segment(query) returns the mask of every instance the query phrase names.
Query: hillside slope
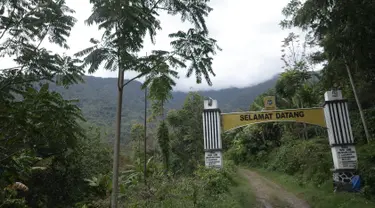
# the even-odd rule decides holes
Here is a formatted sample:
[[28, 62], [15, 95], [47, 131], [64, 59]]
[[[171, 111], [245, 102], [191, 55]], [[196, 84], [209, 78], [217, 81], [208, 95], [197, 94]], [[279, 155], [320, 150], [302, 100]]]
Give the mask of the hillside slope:
[[[51, 90], [56, 91], [62, 94], [65, 99], [79, 99], [79, 106], [88, 120], [102, 126], [112, 126], [115, 120], [117, 96], [117, 90], [116, 88], [117, 78], [104, 78], [88, 76], [84, 77], [85, 83], [77, 84], [71, 86], [67, 89], [53, 85], [50, 86]], [[227, 112], [237, 110], [247, 110], [255, 97], [275, 85], [278, 76], [274, 76], [273, 78], [257, 85], [243, 88], [231, 88], [219, 90], [199, 91], [198, 93], [204, 96], [208, 96], [218, 100], [220, 108], [223, 112]], [[130, 130], [132, 123], [141, 121], [143, 119], [144, 105], [144, 92], [141, 88], [141, 82], [134, 81], [125, 87], [124, 92], [123, 117], [124, 131], [126, 132]], [[166, 109], [177, 109], [181, 107], [186, 97], [187, 93], [183, 92], [173, 92], [173, 99], [166, 104]]]

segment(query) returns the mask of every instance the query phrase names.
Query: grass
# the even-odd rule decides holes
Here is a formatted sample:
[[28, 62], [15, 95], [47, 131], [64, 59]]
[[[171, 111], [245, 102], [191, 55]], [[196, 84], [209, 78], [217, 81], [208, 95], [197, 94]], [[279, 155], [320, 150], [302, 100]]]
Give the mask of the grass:
[[259, 169], [251, 169], [275, 182], [283, 186], [287, 190], [293, 193], [299, 197], [305, 200], [309, 203], [312, 208], [375, 208], [375, 203], [364, 198], [360, 194], [350, 193], [334, 193], [333, 190], [332, 183], [328, 182], [319, 187], [314, 186], [312, 185], [300, 186], [298, 181], [294, 177], [290, 176], [280, 173], [275, 172], [271, 172]]
[[251, 207], [256, 207], [256, 199], [255, 195], [248, 182], [246, 178], [239, 173], [238, 172], [235, 178], [234, 176], [234, 180], [236, 184], [236, 186], [232, 186], [230, 189], [230, 193], [233, 200], [237, 202], [236, 204], [240, 207], [246, 208]]

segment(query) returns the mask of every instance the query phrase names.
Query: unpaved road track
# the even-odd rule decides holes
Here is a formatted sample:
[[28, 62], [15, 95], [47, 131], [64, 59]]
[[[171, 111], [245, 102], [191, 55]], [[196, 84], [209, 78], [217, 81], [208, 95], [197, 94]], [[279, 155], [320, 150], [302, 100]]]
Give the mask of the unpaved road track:
[[247, 178], [253, 190], [256, 195], [257, 201], [257, 208], [310, 208], [306, 201], [299, 198], [293, 194], [287, 191], [281, 187], [277, 184], [273, 182], [253, 171], [248, 170], [244, 169], [240, 169], [240, 173], [246, 178]]

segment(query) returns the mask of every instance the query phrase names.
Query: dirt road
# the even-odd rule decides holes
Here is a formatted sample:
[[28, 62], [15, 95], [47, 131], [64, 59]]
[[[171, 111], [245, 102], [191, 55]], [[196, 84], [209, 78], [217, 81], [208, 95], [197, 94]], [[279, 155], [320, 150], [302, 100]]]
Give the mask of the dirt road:
[[293, 194], [287, 191], [281, 187], [277, 184], [273, 182], [253, 171], [248, 170], [244, 169], [240, 169], [240, 173], [247, 178], [251, 186], [253, 191], [255, 192], [258, 204], [256, 208], [310, 208], [306, 201], [299, 198]]

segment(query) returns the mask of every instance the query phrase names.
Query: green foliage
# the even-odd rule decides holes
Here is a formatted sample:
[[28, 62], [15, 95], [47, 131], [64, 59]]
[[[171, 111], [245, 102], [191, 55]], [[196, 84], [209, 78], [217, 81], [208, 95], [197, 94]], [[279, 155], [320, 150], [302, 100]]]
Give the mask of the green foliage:
[[[282, 26], [287, 27], [296, 26], [309, 31], [309, 39], [311, 43], [320, 45], [324, 51], [316, 56], [317, 61], [329, 60], [325, 69], [327, 73], [337, 77], [329, 76], [329, 80], [334, 82], [343, 78], [347, 80], [347, 75], [344, 67], [336, 67], [339, 65], [348, 64], [354, 67], [356, 63], [360, 66], [355, 73], [359, 75], [361, 73], [373, 74], [369, 68], [372, 64], [372, 57], [367, 55], [373, 52], [373, 49], [367, 46], [373, 41], [374, 32], [371, 29], [375, 23], [373, 18], [368, 17], [375, 5], [372, 1], [365, 0], [357, 1], [347, 1], [343, 2], [329, 1], [322, 3], [315, 3], [312, 1], [303, 2], [298, 0], [293, 0], [284, 8], [283, 12], [286, 18], [282, 23]], [[370, 80], [370, 77], [362, 77], [362, 79]], [[342, 21], [344, 19], [347, 21]]]
[[[247, 164], [253, 167], [261, 167], [271, 171], [275, 171], [294, 176], [299, 185], [309, 185], [320, 186], [326, 184], [331, 178], [330, 168], [332, 167], [332, 158], [326, 136], [326, 131], [316, 127], [306, 127], [302, 128], [297, 124], [260, 124], [249, 126], [231, 133], [224, 141], [228, 139], [226, 157], [232, 160], [238, 164]], [[275, 93], [272, 89], [256, 98], [254, 103], [250, 106], [252, 110], [258, 110], [265, 95], [276, 95], [278, 108], [295, 108], [301, 106], [314, 106], [320, 102], [322, 96], [317, 96], [321, 86], [314, 86], [309, 83], [311, 78], [306, 79], [300, 71], [294, 70], [290, 70], [282, 74], [277, 83]], [[373, 158], [370, 152], [371, 146], [367, 147], [359, 146], [358, 150], [360, 169], [360, 174], [365, 183], [364, 193], [369, 198], [373, 197], [373, 170], [372, 168]], [[361, 141], [364, 134], [360, 121], [358, 113], [351, 111], [351, 116], [355, 138]], [[301, 137], [301, 132], [306, 132], [308, 137]], [[372, 111], [370, 108], [367, 115], [371, 115]], [[311, 80], [319, 84], [319, 80]], [[292, 105], [288, 102], [286, 102], [291, 99]], [[372, 118], [368, 120], [372, 123]]]
[[[135, 71], [140, 74], [133, 79], [145, 76], [146, 80], [143, 87], [150, 87], [150, 98], [163, 103], [171, 97], [171, 91], [175, 83], [173, 78], [178, 78], [176, 69], [186, 68], [188, 77], [194, 74], [198, 83], [202, 82], [202, 76], [211, 86], [210, 75], [215, 75], [212, 69], [212, 56], [220, 49], [213, 38], [209, 38], [205, 18], [211, 10], [206, 1], [162, 1], [145, 3], [144, 1], [90, 1], [93, 6], [93, 12], [86, 22], [90, 25], [95, 24], [104, 31], [101, 41], [90, 39], [93, 46], [76, 54], [84, 57], [83, 64], [77, 59], [52, 53], [41, 47], [43, 41], [47, 40], [68, 50], [66, 40], [76, 21], [71, 15], [74, 11], [67, 7], [64, 0], [25, 1], [5, 1], [0, 4], [0, 39], [5, 38], [0, 44], [1, 57], [8, 56], [13, 58], [18, 66], [2, 70], [0, 77], [0, 115], [1, 134], [0, 132], [1, 165], [0, 185], [7, 188], [0, 192], [1, 207], [108, 207], [108, 197], [110, 193], [110, 153], [103, 142], [103, 131], [84, 123], [79, 107], [70, 101], [63, 99], [62, 95], [49, 89], [49, 84], [66, 86], [82, 81], [81, 77], [84, 67], [88, 66], [90, 73], [96, 71], [101, 64], [108, 70], [119, 70], [121, 75], [126, 70]], [[132, 165], [121, 173], [121, 200], [132, 205], [138, 204], [140, 198], [147, 202], [156, 201], [165, 203], [177, 201], [167, 193], [171, 187], [182, 198], [186, 198], [186, 192], [179, 185], [190, 185], [199, 177], [192, 175], [186, 178], [172, 178], [178, 185], [170, 184], [162, 173], [160, 164], [150, 157], [144, 169], [139, 148]], [[150, 55], [139, 57], [138, 53], [143, 47], [144, 37], [148, 33], [153, 40], [157, 30], [161, 29], [157, 11], [168, 10], [174, 15], [179, 14], [182, 20], [192, 22], [194, 27], [185, 32], [181, 31], [170, 34], [172, 51], [152, 51]], [[201, 127], [201, 109], [191, 109], [198, 104], [191, 101], [185, 107], [182, 116], [188, 118], [188, 114], [193, 112], [197, 115], [187, 122], [187, 128], [179, 132], [189, 149], [184, 155], [195, 153], [189, 163], [194, 163], [193, 167], [198, 169], [202, 152]], [[210, 189], [227, 187], [225, 176], [211, 173], [206, 177], [202, 169], [200, 186], [194, 185], [188, 189], [192, 190], [193, 204], [208, 203], [196, 193], [200, 190], [208, 197], [211, 190], [204, 189], [204, 184], [210, 184]], [[162, 122], [158, 134], [159, 140], [167, 170], [170, 150], [168, 126], [166, 122]], [[143, 129], [138, 126], [132, 130], [133, 142], [139, 142], [142, 138], [139, 131]], [[142, 185], [144, 171], [153, 179], [148, 186]], [[19, 191], [13, 184], [23, 184], [26, 189]], [[225, 188], [226, 192], [215, 192], [219, 198], [227, 193], [229, 189]], [[117, 88], [122, 91], [123, 87], [129, 84], [131, 79]], [[202, 100], [198, 95], [193, 100], [201, 104]], [[154, 157], [159, 159], [159, 154]], [[215, 203], [213, 199], [209, 203]]]
[[[336, 3], [329, 2], [325, 4], [321, 4], [311, 1], [302, 2], [292, 0], [283, 12], [291, 22], [284, 21], [283, 24], [293, 24], [312, 32], [308, 34], [308, 39], [315, 35], [314, 39], [306, 40], [302, 47], [302, 52], [298, 53], [299, 39], [295, 34], [291, 33], [284, 41], [282, 59], [285, 64], [285, 71], [278, 79], [275, 87], [258, 96], [250, 106], [250, 110], [261, 111], [263, 104], [263, 97], [269, 95], [276, 96], [277, 107], [281, 109], [292, 108], [318, 107], [323, 101], [322, 97], [324, 90], [339, 86], [349, 98], [350, 116], [355, 139], [359, 142], [358, 149], [360, 174], [365, 184], [363, 191], [366, 197], [373, 198], [374, 194], [373, 162], [372, 145], [362, 146], [364, 142], [364, 132], [359, 114], [355, 108], [356, 104], [351, 93], [351, 89], [344, 70], [346, 63], [352, 70], [356, 66], [353, 72], [357, 78], [356, 86], [360, 89], [359, 94], [366, 98], [360, 102], [365, 106], [366, 118], [369, 123], [373, 123], [373, 103], [369, 103], [367, 99], [372, 96], [369, 90], [363, 90], [371, 84], [358, 79], [359, 77], [369, 73], [370, 69], [357, 69], [359, 63], [366, 65], [366, 58], [360, 60], [347, 49], [353, 49], [358, 46], [351, 46], [352, 42], [345, 45], [340, 38], [330, 39], [332, 34], [338, 35], [333, 21], [338, 21], [336, 14], [343, 15], [339, 10], [353, 3], [353, 1]], [[281, 124], [267, 126], [263, 125], [250, 126], [232, 132], [223, 138], [227, 149], [225, 156], [238, 164], [245, 164], [293, 176], [296, 183], [305, 186], [328, 186], [331, 182], [332, 178], [330, 170], [332, 166], [332, 158], [329, 148], [326, 131], [318, 127], [296, 124]], [[320, 44], [324, 49], [323, 58], [317, 62], [328, 61], [322, 72], [315, 72], [309, 71], [312, 67], [311, 59], [317, 58], [317, 53], [312, 55], [305, 52], [305, 46], [315, 43]], [[318, 7], [326, 12], [321, 15], [316, 13]], [[356, 18], [362, 16], [351, 13], [347, 17]], [[369, 134], [374, 135], [372, 126]], [[348, 23], [340, 21], [342, 26]], [[328, 79], [331, 86], [326, 86]], [[362, 3], [370, 4], [367, 0]], [[326, 18], [324, 23], [319, 21]], [[329, 44], [342, 44], [333, 46]], [[335, 46], [338, 51], [333, 51]], [[366, 49], [366, 53], [371, 51]]]
[[[86, 22], [88, 25], [97, 24], [99, 29], [105, 30], [101, 41], [90, 39], [93, 46], [77, 53], [76, 56], [85, 56], [84, 61], [84, 66], [89, 66], [89, 72], [92, 73], [96, 71], [103, 62], [107, 70], [115, 70], [119, 69], [121, 74], [126, 70], [131, 70], [139, 73], [134, 79], [146, 76], [145, 87], [150, 85], [150, 93], [152, 97], [160, 97], [166, 98], [175, 84], [172, 78], [177, 78], [177, 72], [172, 69], [184, 68], [188, 68], [187, 75], [189, 78], [194, 71], [196, 78], [198, 84], [202, 81], [202, 75], [211, 86], [209, 74], [215, 75], [212, 69], [212, 56], [217, 50], [221, 50], [216, 44], [216, 40], [208, 37], [208, 31], [205, 25], [205, 18], [212, 9], [208, 6], [206, 1], [161, 1], [145, 3], [144, 1], [134, 1], [130, 2], [118, 0], [104, 3], [96, 0], [91, 2], [93, 5], [93, 12]], [[194, 28], [189, 29], [187, 32], [179, 31], [168, 36], [173, 39], [171, 43], [173, 50], [169, 51], [156, 50], [143, 57], [139, 57], [136, 55], [143, 47], [145, 35], [148, 33], [152, 42], [153, 42], [157, 30], [161, 30], [160, 21], [157, 16], [159, 10], [166, 10], [172, 15], [180, 14], [182, 22], [186, 20], [194, 24]], [[191, 63], [189, 67], [185, 63]], [[118, 88], [122, 89], [123, 85]]]
[[33, 82], [37, 82], [43, 79], [52, 80], [65, 85], [80, 81], [83, 74], [83, 69], [77, 65], [79, 61], [68, 56], [62, 56], [58, 54], [54, 54], [44, 48], [40, 47], [43, 41], [48, 39], [50, 43], [56, 44], [61, 47], [68, 48], [67, 42], [66, 38], [70, 35], [70, 31], [77, 20], [71, 15], [74, 11], [67, 7], [64, 0], [54, 1], [55, 0], [39, 1], [23, 0], [21, 1], [7, 1], [0, 3], [2, 10], [1, 16], [0, 43], [0, 51], [1, 57], [7, 57], [14, 58], [17, 66], [1, 70], [3, 72], [0, 76], [3, 80], [1, 81], [0, 90], [15, 90], [29, 86]]
[[[88, 178], [94, 175], [101, 174], [108, 172], [110, 167], [110, 161], [109, 152], [101, 142], [100, 136], [96, 130], [88, 128], [86, 133], [90, 138], [84, 137], [77, 139], [74, 147], [66, 151], [63, 150], [57, 154], [42, 157], [35, 157], [35, 152], [30, 150], [22, 152], [11, 157], [5, 165], [1, 167], [4, 168], [0, 179], [0, 183], [5, 186], [16, 181], [22, 181], [29, 187], [28, 196], [26, 203], [29, 206], [47, 207], [52, 206], [61, 206], [68, 205], [81, 200], [88, 195], [83, 191], [88, 188], [83, 179]], [[16, 200], [23, 200], [17, 195]]]
[[[122, 203], [126, 203], [130, 207], [242, 207], [238, 201], [232, 199], [231, 188], [239, 185], [234, 182], [235, 172], [234, 166], [229, 166], [232, 168], [228, 168], [218, 171], [201, 167], [196, 171], [194, 175], [182, 177], [172, 177], [168, 178], [164, 177], [161, 171], [150, 176], [147, 186], [143, 186], [140, 184], [126, 188], [123, 196], [127, 196]], [[240, 190], [236, 193], [239, 194]]]
[[[113, 138], [114, 134], [113, 125], [115, 120], [116, 112], [117, 93], [116, 86], [117, 81], [116, 78], [105, 78], [85, 76], [83, 84], [78, 84], [70, 85], [68, 89], [58, 86], [52, 83], [50, 85], [50, 89], [59, 93], [66, 99], [79, 99], [77, 104], [80, 108], [86, 120], [99, 126], [107, 128], [109, 132], [108, 138]], [[276, 83], [276, 77], [265, 82], [258, 85], [239, 89], [234, 88], [219, 90], [199, 91], [198, 94], [202, 96], [209, 96], [217, 99], [223, 112], [232, 112], [240, 109], [247, 110], [255, 97], [265, 91]], [[126, 98], [123, 103], [122, 126], [122, 143], [128, 143], [131, 137], [130, 132], [134, 123], [143, 123], [144, 109], [144, 91], [141, 90], [142, 84], [137, 81], [133, 81], [124, 88], [124, 94]], [[188, 93], [173, 91], [172, 98], [163, 103], [166, 112], [172, 109], [181, 109], [188, 94]], [[152, 106], [158, 109], [152, 109], [149, 107], [148, 115], [151, 115], [154, 111], [155, 117], [160, 115], [162, 111], [161, 106], [161, 101], [153, 101]], [[260, 100], [260, 105], [263, 106], [263, 100]]]
[[14, 154], [25, 149], [31, 149], [37, 153], [40, 157], [47, 157], [68, 149], [73, 147], [75, 142], [78, 138], [83, 136], [82, 131], [77, 122], [77, 119], [83, 119], [80, 114], [79, 108], [69, 101], [64, 100], [58, 93], [48, 92], [48, 84], [44, 84], [39, 91], [29, 87], [23, 94], [19, 94], [23, 96], [21, 101], [10, 101], [2, 102], [1, 125], [4, 129], [1, 134], [3, 142], [7, 141], [7, 145], [6, 151], [1, 154], [8, 155]]
[[[298, 108], [315, 107], [319, 105], [321, 101], [322, 97], [324, 93], [321, 89], [321, 85], [319, 85], [319, 73], [308, 71], [309, 68], [306, 68], [305, 65], [307, 65], [307, 60], [305, 60], [305, 54], [301, 54], [302, 58], [299, 60], [294, 60], [292, 64], [286, 62], [286, 71], [282, 73], [280, 77], [277, 81], [275, 88], [276, 93], [279, 98], [281, 104], [289, 108]], [[291, 49], [293, 56], [298, 56], [298, 54], [293, 54], [295, 49]]]
[[[374, 93], [370, 93], [375, 86], [374, 60], [373, 56], [374, 48], [369, 46], [374, 42], [375, 32], [371, 29], [375, 24], [375, 19], [371, 15], [375, 5], [373, 1], [365, 0], [356, 1], [352, 0], [343, 2], [335, 1], [325, 1], [318, 3], [311, 0], [307, 1], [293, 0], [282, 10], [286, 19], [282, 21], [281, 25], [285, 28], [296, 27], [304, 29], [308, 32], [306, 39], [311, 46], [319, 46], [322, 50], [315, 53], [311, 54], [310, 58], [316, 63], [323, 63], [322, 78], [322, 86], [326, 89], [330, 89], [333, 87], [338, 87], [342, 89], [346, 98], [348, 98], [352, 109], [361, 110], [359, 106], [365, 109], [373, 108]], [[355, 102], [353, 88], [356, 88], [358, 100]]]
[[301, 197], [308, 202], [311, 207], [322, 208], [338, 208], [336, 207], [345, 208], [371, 208], [375, 206], [374, 202], [364, 199], [360, 194], [340, 192], [332, 192], [332, 181], [330, 180], [318, 187], [308, 184], [301, 186], [300, 181], [293, 176], [286, 175], [280, 172], [273, 172], [262, 170], [257, 170], [258, 173], [279, 184], [288, 191], [297, 195]]
[[[375, 33], [371, 28], [375, 25], [375, 19], [371, 15], [375, 5], [373, 1], [364, 0], [358, 1], [327, 1], [317, 2], [310, 0], [307, 1], [291, 0], [282, 11], [286, 18], [280, 23], [283, 28], [299, 27], [307, 31], [306, 42], [311, 46], [320, 46], [322, 50], [308, 55], [307, 59], [311, 59], [315, 63], [324, 63], [319, 83], [322, 89], [330, 89], [334, 87], [338, 87], [342, 90], [344, 95], [349, 101], [349, 105], [351, 121], [354, 137], [358, 143], [358, 152], [361, 176], [362, 176], [366, 185], [364, 191], [366, 196], [371, 198], [374, 194], [372, 187], [374, 182], [372, 174], [372, 155], [369, 150], [373, 144], [362, 146], [366, 139], [363, 125], [358, 112], [357, 105], [362, 105], [365, 116], [366, 122], [373, 124], [374, 97], [371, 89], [375, 86], [374, 83], [373, 57], [368, 54], [374, 54], [374, 48], [368, 47], [374, 40]], [[357, 94], [360, 101], [355, 101], [352, 87], [357, 88]], [[374, 135], [373, 125], [368, 125], [370, 136]], [[289, 88], [287, 84], [278, 86], [281, 90]], [[349, 73], [353, 78], [354, 84], [350, 83]], [[305, 93], [299, 92], [301, 98]]]
[[234, 137], [229, 149], [226, 153], [226, 156], [237, 164], [245, 163], [249, 163], [255, 165], [260, 163], [258, 162], [263, 162], [266, 153], [275, 147], [278, 147], [280, 144], [281, 130], [279, 124], [268, 123], [270, 124], [262, 124], [249, 126], [238, 132]]
[[[236, 168], [230, 161], [226, 162], [226, 167], [222, 170], [207, 169], [200, 166], [192, 175], [180, 177], [165, 176], [163, 166], [158, 164], [157, 160], [150, 159], [147, 163], [148, 178], [146, 186], [143, 182], [143, 163], [134, 161], [134, 165], [128, 167], [129, 169], [121, 173], [120, 182], [120, 204], [126, 204], [126, 207], [220, 207], [245, 207], [249, 204], [242, 204], [244, 195], [249, 196], [249, 190], [243, 190], [242, 184], [236, 179]], [[95, 177], [88, 181], [91, 187], [90, 192], [103, 193], [96, 196], [107, 196], [107, 199], [103, 198], [89, 200], [84, 203], [78, 203], [79, 207], [87, 206], [88, 207], [101, 207], [109, 205], [108, 197], [108, 193], [110, 189], [110, 181], [108, 181], [108, 176]], [[232, 194], [236, 196], [238, 198], [233, 198]]]
[[2, 208], [27, 208], [26, 202], [25, 199], [21, 199], [17, 198], [17, 191], [11, 189], [5, 188], [1, 194], [0, 192], [0, 199], [2, 200], [0, 206]]
[[181, 173], [188, 174], [193, 172], [198, 166], [202, 161], [202, 155], [204, 155], [203, 148], [203, 126], [201, 117], [203, 112], [203, 97], [196, 93], [190, 93], [186, 99], [182, 109], [169, 112], [167, 118], [168, 123], [170, 127], [171, 139], [171, 150], [172, 154], [171, 163], [171, 168], [172, 172], [177, 173]]
[[[177, 72], [168, 70], [168, 66], [166, 64], [165, 69], [166, 67], [165, 72], [161, 68], [160, 71], [162, 71], [157, 73], [152, 73], [147, 76], [147, 79], [143, 84], [144, 87], [151, 86], [149, 87], [150, 89], [149, 98], [155, 102], [155, 104], [163, 107], [164, 102], [172, 98], [171, 92], [173, 88], [176, 84], [173, 78], [177, 78]], [[161, 110], [159, 110], [159, 114], [162, 114]], [[171, 78], [169, 75], [170, 73], [172, 76]]]
[[99, 196], [104, 196], [108, 195], [108, 190], [112, 189], [111, 188], [111, 183], [110, 185], [111, 179], [108, 175], [104, 174], [100, 174], [97, 176], [95, 176], [90, 179], [85, 179], [85, 180], [88, 184], [90, 187], [90, 191], [94, 193], [93, 194], [95, 198]]
[[99, 141], [92, 139], [89, 141], [81, 141], [77, 146], [77, 148], [58, 157], [53, 158], [49, 167], [45, 172], [34, 176], [32, 180], [32, 186], [35, 187], [31, 193], [34, 198], [44, 202], [48, 206], [58, 206], [69, 205], [75, 202], [77, 202], [85, 198], [88, 188], [84, 178], [91, 178], [91, 176], [101, 174], [108, 172], [111, 166], [110, 165], [109, 152], [102, 148], [102, 146]]
[[[82, 188], [81, 177], [91, 174], [95, 163], [83, 158], [86, 152], [96, 153], [93, 148], [87, 146], [85, 142], [88, 135], [80, 124], [83, 120], [80, 110], [72, 101], [66, 100], [58, 93], [50, 91], [48, 82], [65, 86], [82, 80], [83, 69], [78, 65], [80, 61], [65, 55], [54, 54], [41, 46], [44, 39], [68, 50], [67, 38], [76, 21], [71, 15], [74, 11], [67, 7], [64, 0], [55, 1], [51, 0], [43, 1], [35, 1], [23, 0], [21, 1], [1, 1], [0, 6], [0, 13], [1, 17], [0, 26], [0, 56], [12, 58], [17, 66], [1, 70], [0, 77], [0, 124], [1, 128], [0, 139], [0, 186], [8, 188], [0, 190], [0, 207], [40, 207], [63, 206], [83, 197], [85, 195], [77, 191]], [[97, 149], [98, 144], [94, 144]], [[103, 157], [99, 153], [98, 157]]]
[[[203, 109], [202, 103], [204, 98], [192, 92], [186, 100], [185, 104], [181, 110], [169, 112], [167, 119], [168, 123], [163, 121], [159, 123], [159, 128], [156, 135], [149, 134], [149, 137], [154, 136], [154, 139], [159, 139], [161, 154], [154, 152], [152, 157], [149, 158], [146, 164], [147, 179], [144, 178], [143, 153], [134, 156], [132, 161], [126, 165], [125, 170], [120, 173], [120, 185], [119, 202], [129, 207], [224, 207], [246, 207], [249, 199], [245, 199], [249, 194], [249, 190], [240, 185], [238, 181], [233, 178], [236, 174], [236, 169], [233, 163], [229, 161], [225, 161], [225, 168], [222, 170], [207, 169], [201, 166], [203, 164], [202, 123], [201, 117]], [[89, 187], [90, 198], [76, 205], [80, 207], [104, 207], [109, 205], [110, 183], [108, 175], [98, 175], [87, 180]], [[137, 151], [138, 139], [143, 137], [143, 125], [134, 125], [132, 131], [132, 141], [134, 145], [133, 151]], [[165, 155], [164, 151], [170, 152], [172, 161], [171, 172], [165, 172]], [[165, 143], [159, 138], [164, 138], [165, 136], [171, 139], [171, 144]], [[149, 149], [146, 154], [150, 155]], [[96, 195], [96, 200], [92, 197]]]
[[170, 145], [169, 132], [168, 127], [165, 121], [162, 121], [159, 126], [157, 132], [157, 137], [159, 145], [160, 146], [163, 157], [165, 169], [166, 173], [169, 169], [169, 165], [170, 151]]
[[[354, 138], [356, 138], [359, 143], [362, 144], [367, 143], [365, 142], [366, 140], [364, 130], [361, 122], [359, 112], [356, 110], [352, 110], [351, 112], [350, 110], [350, 115], [353, 132]], [[364, 110], [365, 117], [368, 125], [369, 131], [373, 139], [374, 137], [375, 139], [375, 107], [372, 108]]]
[[141, 147], [144, 141], [144, 126], [140, 124], [134, 124], [132, 127], [130, 135], [131, 137], [131, 142], [128, 144], [132, 146], [133, 154], [133, 159], [140, 158], [142, 153], [141, 152]]
[[374, 150], [375, 145], [372, 141], [372, 143], [362, 146], [357, 150], [358, 152], [359, 168], [359, 172], [361, 177], [364, 181], [364, 193], [367, 198], [374, 199], [375, 195], [375, 165], [374, 167], [375, 161], [375, 154], [373, 150]]
[[306, 46], [307, 46], [306, 42], [301, 43], [299, 39], [299, 35], [294, 34], [296, 33], [291, 32], [283, 41], [282, 50], [281, 49], [282, 54], [281, 59], [284, 63], [283, 67], [286, 71], [293, 70], [303, 71], [307, 71], [311, 69], [311, 64], [310, 66], [307, 54], [308, 55], [306, 51]]
[[[124, 87], [137, 78], [146, 77], [143, 88], [150, 88], [149, 97], [160, 104], [163, 110], [163, 105], [171, 96], [171, 91], [175, 83], [173, 78], [178, 78], [176, 69], [188, 68], [186, 76], [190, 77], [194, 71], [197, 83], [201, 82], [203, 75], [209, 85], [211, 85], [210, 74], [215, 75], [212, 69], [212, 56], [220, 49], [214, 39], [208, 37], [208, 32], [205, 22], [205, 18], [212, 9], [207, 5], [207, 1], [153, 1], [147, 2], [139, 0], [129, 2], [121, 0], [107, 1], [93, 0], [89, 2], [93, 5], [91, 16], [85, 21], [89, 25], [96, 24], [99, 30], [104, 30], [101, 41], [91, 39], [92, 46], [75, 54], [79, 57], [84, 57], [82, 67], [89, 67], [89, 73], [96, 72], [103, 63], [106, 70], [118, 70], [118, 81], [117, 86], [119, 103], [117, 107], [116, 142], [121, 140], [122, 95]], [[149, 55], [139, 57], [139, 52], [143, 47], [145, 37], [148, 33], [153, 43], [156, 31], [161, 29], [158, 11], [165, 10], [172, 15], [180, 14], [182, 22], [186, 20], [193, 24], [195, 28], [191, 28], [186, 32], [180, 31], [170, 34], [172, 51], [155, 50]], [[164, 157], [166, 171], [168, 171], [169, 157], [169, 138], [167, 126], [163, 121], [158, 132], [159, 143]], [[124, 71], [136, 71], [138, 75], [124, 83]], [[117, 162], [119, 156], [117, 152], [113, 161]], [[117, 182], [113, 187], [117, 193]], [[117, 172], [115, 168], [115, 174], [117, 178]]]
[[330, 151], [325, 138], [320, 139], [316, 138], [307, 141], [295, 140], [283, 145], [279, 148], [273, 151], [268, 157], [267, 165], [263, 166], [271, 170], [281, 172], [291, 175], [295, 176], [300, 179], [300, 184], [307, 183], [312, 183], [318, 185], [320, 185], [331, 177], [330, 169], [332, 166], [332, 160]]
[[229, 191], [230, 186], [233, 185], [234, 182], [231, 176], [233, 176], [233, 171], [234, 171], [230, 165], [225, 164], [229, 166], [224, 170], [209, 169], [201, 167], [197, 169], [195, 173], [196, 177], [206, 182], [204, 185], [205, 190], [206, 190], [209, 195], [214, 196], [222, 194]]
[[[38, 91], [32, 88], [19, 92], [20, 100], [7, 99], [1, 102], [1, 112], [0, 122], [2, 127], [2, 131], [0, 135], [0, 141], [1, 157], [0, 161], [2, 172], [0, 179], [0, 184], [4, 187], [19, 181], [24, 183], [28, 186], [32, 185], [35, 177], [46, 174], [52, 169], [47, 169], [49, 161], [53, 158], [68, 154], [76, 147], [78, 140], [84, 139], [84, 133], [78, 122], [81, 117], [79, 109], [69, 101], [63, 100], [61, 96], [57, 93], [49, 92], [47, 83]], [[31, 190], [36, 190], [38, 186], [34, 188]]]

